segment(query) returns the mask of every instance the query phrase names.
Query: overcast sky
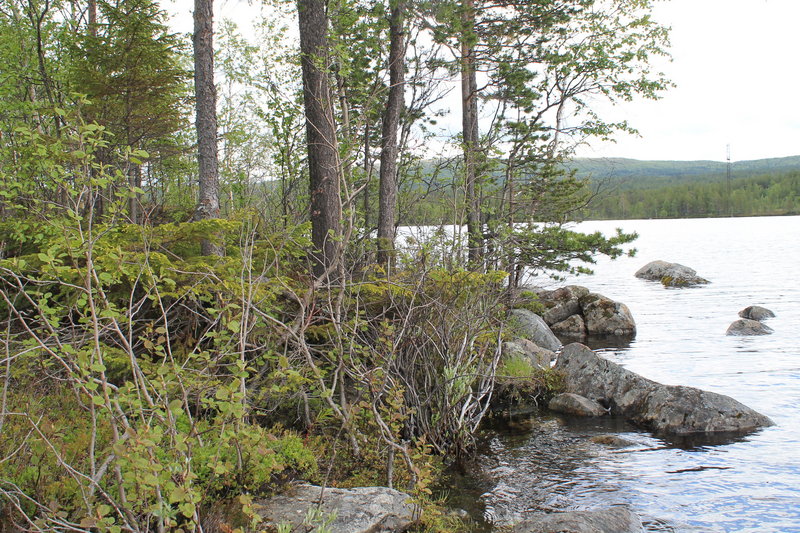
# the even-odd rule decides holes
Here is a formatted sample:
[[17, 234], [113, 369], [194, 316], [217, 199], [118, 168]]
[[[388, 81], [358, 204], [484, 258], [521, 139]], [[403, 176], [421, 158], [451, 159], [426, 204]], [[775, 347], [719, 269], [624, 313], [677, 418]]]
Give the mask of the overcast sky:
[[[797, 103], [800, 86], [800, 0], [661, 0], [656, 2], [654, 14], [657, 21], [672, 28], [671, 36], [673, 61], [657, 65], [677, 84], [658, 101], [641, 101], [621, 104], [603, 110], [603, 115], [612, 120], [627, 120], [640, 131], [641, 136], [619, 135], [615, 144], [594, 142], [589, 146], [580, 148], [577, 155], [585, 157], [626, 157], [638, 159], [725, 160], [727, 144], [733, 161], [800, 155], [800, 107]], [[218, 0], [215, 7], [216, 18], [229, 17], [241, 25], [247, 25], [258, 8], [242, 0]], [[164, 3], [168, 10], [179, 14], [176, 30], [191, 32], [191, 2], [187, 0], [172, 0]], [[453, 116], [451, 123], [460, 125], [460, 117]]]
[[730, 144], [732, 161], [800, 155], [800, 106], [797, 101], [800, 88], [800, 0], [667, 0], [656, 4], [655, 20], [672, 27], [672, 62], [663, 65], [663, 70], [677, 85], [660, 100], [620, 105], [610, 110], [616, 117], [626, 119], [640, 131], [641, 137], [620, 136], [616, 144], [593, 143], [592, 147], [580, 149], [578, 155], [592, 157], [629, 157], [638, 159], [725, 160], [726, 145]]

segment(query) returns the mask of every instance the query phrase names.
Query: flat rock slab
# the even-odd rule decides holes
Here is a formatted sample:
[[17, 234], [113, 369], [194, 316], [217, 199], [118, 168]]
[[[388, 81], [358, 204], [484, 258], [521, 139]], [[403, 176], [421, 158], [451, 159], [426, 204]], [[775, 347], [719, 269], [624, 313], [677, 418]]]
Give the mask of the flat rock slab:
[[320, 510], [323, 520], [333, 518], [328, 527], [330, 533], [392, 533], [405, 531], [414, 523], [416, 516], [416, 507], [409, 503], [410, 495], [384, 487], [361, 487], [349, 489], [327, 488], [301, 483], [292, 485], [287, 492], [256, 503], [258, 512], [265, 520], [266, 524], [275, 527], [282, 523], [291, 524], [294, 531], [298, 531], [306, 519], [309, 509], [316, 509], [321, 500]]
[[552, 398], [548, 405], [549, 409], [556, 412], [578, 416], [601, 416], [609, 414], [603, 406], [596, 402], [580, 395], [571, 393], [562, 393]]
[[651, 262], [644, 266], [634, 274], [638, 278], [659, 282], [668, 287], [682, 287], [709, 283], [709, 281], [697, 275], [696, 271], [684, 265], [659, 260]]
[[727, 396], [687, 386], [667, 386], [645, 378], [614, 363], [600, 357], [584, 345], [573, 343], [564, 348], [556, 363], [555, 368], [564, 372], [566, 391], [587, 397], [609, 407], [612, 414], [623, 416], [638, 425], [660, 434], [677, 435], [720, 433], [745, 433], [774, 424], [769, 418]]
[[775, 317], [775, 313], [770, 310], [760, 306], [749, 306], [738, 313], [741, 318], [759, 321]]
[[774, 332], [773, 329], [758, 321], [749, 319], [740, 319], [733, 322], [728, 328], [725, 335], [742, 336], [747, 336], [768, 335]]
[[537, 514], [512, 528], [512, 533], [639, 533], [644, 529], [640, 517], [624, 507], [613, 507], [607, 509], [588, 511], [575, 511], [545, 514], [546, 513]]

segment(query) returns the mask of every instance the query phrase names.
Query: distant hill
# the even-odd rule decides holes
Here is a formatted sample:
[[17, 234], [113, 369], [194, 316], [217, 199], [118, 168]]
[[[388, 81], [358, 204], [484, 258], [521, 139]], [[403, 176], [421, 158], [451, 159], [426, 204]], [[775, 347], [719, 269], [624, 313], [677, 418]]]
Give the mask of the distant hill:
[[[727, 163], [714, 161], [649, 161], [621, 158], [579, 158], [567, 163], [568, 167], [577, 171], [578, 176], [588, 178], [595, 182], [611, 182], [620, 189], [648, 188], [682, 184], [690, 182], [707, 182], [725, 179], [727, 174]], [[771, 174], [800, 170], [800, 156], [732, 162], [731, 174], [733, 178]]]

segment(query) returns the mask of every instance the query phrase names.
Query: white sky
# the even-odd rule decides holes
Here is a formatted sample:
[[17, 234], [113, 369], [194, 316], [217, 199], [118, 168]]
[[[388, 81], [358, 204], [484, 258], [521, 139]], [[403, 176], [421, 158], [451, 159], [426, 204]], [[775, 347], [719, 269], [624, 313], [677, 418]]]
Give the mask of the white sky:
[[725, 160], [726, 145], [730, 144], [732, 160], [743, 160], [800, 155], [800, 106], [797, 101], [800, 88], [800, 0], [667, 0], [656, 5], [655, 20], [672, 27], [671, 37], [673, 61], [662, 66], [662, 70], [677, 84], [662, 100], [622, 104], [610, 110], [615, 117], [626, 119], [640, 131], [641, 137], [619, 136], [616, 144], [593, 143], [592, 147], [579, 149], [578, 155], [588, 157], [629, 157], [637, 159]]
[[[638, 159], [725, 160], [727, 144], [730, 148], [733, 161], [800, 155], [800, 107], [797, 103], [800, 86], [800, 0], [663, 0], [656, 2], [653, 18], [672, 28], [671, 38], [673, 61], [655, 65], [677, 84], [658, 101], [636, 101], [602, 109], [603, 116], [610, 120], [626, 120], [640, 131], [640, 136], [618, 135], [616, 144], [593, 141], [590, 146], [579, 148], [577, 155], [583, 157], [626, 157]], [[216, 0], [215, 19], [230, 18], [242, 26], [248, 26], [261, 6], [259, 0], [249, 3], [245, 0]], [[174, 27], [178, 31], [191, 32], [192, 0], [167, 0], [163, 5], [170, 12], [176, 14]], [[460, 117], [452, 116], [452, 122], [460, 124]], [[459, 112], [458, 106], [452, 108], [454, 114]]]

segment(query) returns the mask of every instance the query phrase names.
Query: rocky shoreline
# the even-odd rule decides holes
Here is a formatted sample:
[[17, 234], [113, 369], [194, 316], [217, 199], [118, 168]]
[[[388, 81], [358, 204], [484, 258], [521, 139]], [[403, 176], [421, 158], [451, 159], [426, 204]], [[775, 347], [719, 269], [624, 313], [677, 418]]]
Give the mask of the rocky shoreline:
[[[525, 308], [510, 311], [509, 326], [515, 338], [502, 344], [503, 357], [525, 357], [536, 367], [553, 368], [564, 376], [565, 391], [551, 399], [548, 409], [575, 417], [618, 417], [662, 437], [704, 436], [710, 438], [743, 435], [774, 424], [768, 417], [727, 396], [691, 387], [666, 385], [651, 380], [603, 358], [586, 346], [576, 342], [563, 346], [554, 331], [563, 338], [584, 340], [593, 336], [617, 337], [622, 341], [635, 335], [636, 327], [628, 307], [580, 286], [569, 286], [553, 291], [536, 291], [545, 308], [541, 316]], [[301, 483], [291, 485], [288, 492], [257, 504], [258, 512], [267, 525], [290, 524], [293, 532], [299, 528], [309, 531], [322, 524], [332, 533], [390, 533], [406, 531], [413, 526], [419, 512], [407, 494], [386, 487], [366, 487], [350, 489], [323, 488]], [[518, 523], [506, 524], [504, 530], [513, 533], [550, 533], [563, 532], [622, 533], [643, 531], [642, 519], [623, 505], [591, 510], [533, 514]], [[752, 305], [740, 312], [741, 320], [758, 322], [774, 315], [768, 310]], [[636, 444], [612, 434], [592, 437], [593, 442], [613, 447], [626, 447]]]

